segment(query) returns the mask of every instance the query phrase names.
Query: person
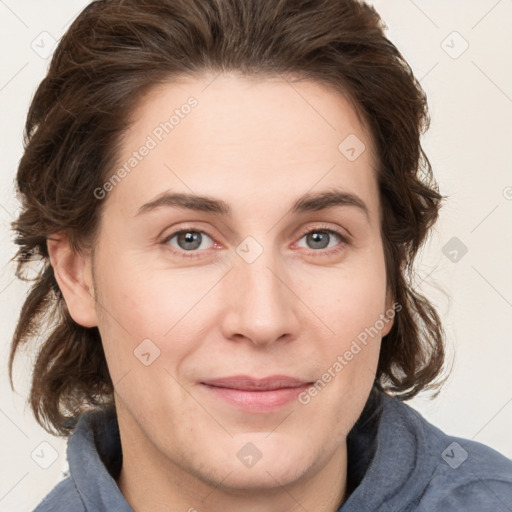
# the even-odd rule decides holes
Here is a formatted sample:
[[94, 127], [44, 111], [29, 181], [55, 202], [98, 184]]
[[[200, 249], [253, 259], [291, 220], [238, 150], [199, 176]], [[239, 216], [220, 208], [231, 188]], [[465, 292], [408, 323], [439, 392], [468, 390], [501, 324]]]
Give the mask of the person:
[[403, 56], [385, 36], [383, 22], [374, 8], [358, 0], [109, 0], [91, 2], [74, 21], [56, 48], [47, 75], [37, 89], [26, 118], [24, 151], [16, 177], [22, 208], [15, 223], [19, 277], [35, 259], [41, 267], [22, 309], [12, 343], [9, 368], [21, 347], [42, 340], [33, 371], [30, 403], [37, 421], [49, 432], [67, 437], [70, 474], [41, 501], [36, 511], [317, 511], [512, 511], [512, 461], [486, 445], [445, 434], [404, 402], [424, 390], [439, 390], [445, 379], [445, 334], [435, 307], [411, 285], [415, 257], [437, 220], [443, 199], [419, 139], [430, 123], [426, 95]]

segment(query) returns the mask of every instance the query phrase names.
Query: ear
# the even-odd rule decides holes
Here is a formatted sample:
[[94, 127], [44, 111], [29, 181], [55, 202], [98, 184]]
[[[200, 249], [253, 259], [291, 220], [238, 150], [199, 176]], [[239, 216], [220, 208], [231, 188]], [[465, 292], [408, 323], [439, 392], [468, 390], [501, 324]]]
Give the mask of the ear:
[[386, 310], [384, 314], [386, 315], [386, 319], [384, 327], [381, 333], [382, 337], [386, 336], [390, 331], [394, 323], [394, 319], [397, 311], [398, 311], [402, 308], [398, 306], [396, 311], [394, 305], [394, 298], [392, 293], [388, 290], [386, 296]]
[[47, 237], [47, 247], [56, 280], [62, 293], [70, 315], [76, 323], [85, 327], [94, 327], [98, 325], [97, 321], [95, 303], [95, 296], [92, 278], [92, 263], [90, 254], [78, 254], [73, 250], [65, 233], [57, 233]]

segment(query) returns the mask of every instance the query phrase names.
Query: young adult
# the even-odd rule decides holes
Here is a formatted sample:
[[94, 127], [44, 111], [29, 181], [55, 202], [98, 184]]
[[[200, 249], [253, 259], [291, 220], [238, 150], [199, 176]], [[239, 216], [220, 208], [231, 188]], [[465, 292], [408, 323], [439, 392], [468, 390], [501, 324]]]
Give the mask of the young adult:
[[43, 267], [22, 310], [12, 347], [10, 364], [20, 346], [44, 336], [34, 369], [30, 401], [37, 419], [47, 430], [67, 436], [70, 473], [41, 503], [36, 511], [312, 511], [316, 512], [510, 510], [512, 499], [512, 462], [485, 445], [444, 434], [403, 401], [437, 385], [444, 363], [443, 329], [434, 307], [412, 287], [408, 278], [416, 254], [436, 220], [442, 199], [419, 140], [428, 123], [427, 98], [404, 59], [385, 35], [376, 10], [356, 0], [110, 0], [91, 3], [75, 20], [57, 47], [49, 71], [33, 99], [26, 125], [26, 147], [16, 176], [23, 208], [15, 224], [21, 269], [34, 257], [43, 258]]

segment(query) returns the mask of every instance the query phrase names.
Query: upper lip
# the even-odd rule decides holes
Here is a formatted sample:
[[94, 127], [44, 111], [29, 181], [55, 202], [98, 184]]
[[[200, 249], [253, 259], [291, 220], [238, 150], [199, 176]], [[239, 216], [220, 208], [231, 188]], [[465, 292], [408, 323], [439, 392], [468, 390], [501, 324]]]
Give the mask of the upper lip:
[[235, 376], [226, 377], [204, 381], [202, 383], [212, 386], [229, 388], [243, 390], [271, 390], [283, 388], [289, 388], [302, 386], [311, 382], [283, 375], [275, 375], [262, 378], [256, 378], [244, 375], [237, 375]]

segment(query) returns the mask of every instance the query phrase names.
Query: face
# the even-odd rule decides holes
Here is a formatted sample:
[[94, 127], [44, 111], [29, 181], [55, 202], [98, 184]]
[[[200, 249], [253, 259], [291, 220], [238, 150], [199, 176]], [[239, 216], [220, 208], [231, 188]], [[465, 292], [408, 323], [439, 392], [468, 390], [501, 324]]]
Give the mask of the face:
[[[380, 232], [379, 197], [371, 140], [346, 98], [313, 82], [288, 83], [279, 79], [257, 80], [226, 74], [201, 80], [190, 79], [158, 86], [145, 96], [122, 143], [118, 164], [128, 170], [105, 186], [104, 209], [92, 264], [95, 302], [91, 316], [99, 328], [114, 388], [124, 450], [143, 450], [161, 465], [210, 485], [234, 489], [271, 489], [278, 481], [283, 486], [319, 472], [331, 460], [343, 460], [346, 436], [362, 411], [375, 377], [381, 339], [391, 328], [392, 320], [381, 321], [393, 303], [386, 293], [385, 263]], [[283, 374], [311, 385], [287, 391], [222, 391], [203, 382], [238, 375], [260, 378]], [[164, 194], [185, 194], [191, 197], [171, 197]]]

